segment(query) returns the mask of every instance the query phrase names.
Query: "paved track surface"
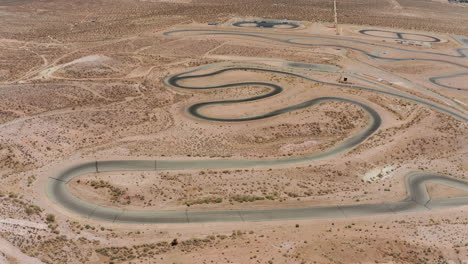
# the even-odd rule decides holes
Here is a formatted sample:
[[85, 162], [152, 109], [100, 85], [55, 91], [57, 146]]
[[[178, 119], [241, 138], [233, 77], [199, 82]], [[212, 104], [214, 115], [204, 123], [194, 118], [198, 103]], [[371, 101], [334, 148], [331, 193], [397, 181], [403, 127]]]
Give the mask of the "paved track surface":
[[463, 181], [439, 175], [419, 172], [410, 173], [406, 177], [407, 198], [401, 201], [375, 204], [342, 205], [319, 207], [277, 209], [253, 210], [196, 211], [183, 210], [179, 211], [129, 211], [98, 206], [79, 199], [68, 192], [66, 185], [71, 179], [82, 174], [113, 171], [154, 170], [197, 168], [201, 167], [222, 168], [230, 167], [230, 161], [205, 160], [200, 162], [193, 161], [133, 160], [114, 160], [112, 161], [104, 161], [84, 163], [67, 169], [50, 178], [47, 189], [50, 198], [55, 202], [75, 213], [85, 217], [104, 221], [126, 223], [180, 223], [213, 222], [263, 221], [280, 220], [287, 220], [313, 218], [337, 218], [383, 214], [405, 213], [447, 208], [468, 205], [468, 196], [456, 198], [436, 199], [431, 199], [424, 184], [431, 182], [442, 184], [468, 191], [468, 183]]
[[[310, 77], [306, 75], [279, 70], [271, 69], [265, 69], [258, 67], [236, 67], [222, 70], [208, 74], [196, 75], [186, 75], [205, 68], [204, 66], [191, 71], [178, 74], [170, 78], [165, 82], [168, 84], [175, 87], [187, 89], [211, 89], [245, 85], [251, 85], [256, 83], [242, 83], [230, 84], [222, 86], [194, 87], [179, 85], [178, 80], [188, 79], [192, 79], [216, 75], [223, 72], [237, 70], [249, 70], [281, 74], [302, 78], [309, 81], [329, 85], [343, 87], [379, 93], [409, 100], [435, 109], [446, 113], [467, 123], [468, 119], [464, 113], [459, 113], [452, 109], [436, 103], [396, 90], [388, 91], [380, 90], [362, 86], [337, 83], [324, 82]], [[224, 121], [213, 118], [202, 116], [198, 113], [198, 109], [206, 105], [222, 104], [230, 102], [234, 103], [237, 102], [249, 101], [261, 99], [269, 97], [282, 91], [282, 88], [274, 84], [257, 83], [274, 88], [274, 91], [269, 94], [259, 96], [248, 99], [236, 100], [217, 102], [212, 102], [197, 104], [190, 107], [189, 111], [197, 117], [212, 121]], [[232, 119], [226, 119], [225, 121], [245, 121], [249, 119], [238, 120]], [[268, 113], [272, 115], [276, 113]]]
[[451, 89], [461, 90], [468, 91], [468, 89], [466, 88], [452, 86], [439, 83], [439, 80], [444, 79], [457, 78], [455, 77], [467, 76], [466, 78], [466, 82], [468, 82], [468, 71], [467, 73], [463, 73], [455, 74], [444, 76], [435, 77], [431, 77], [429, 80], [433, 83], [440, 86]]
[[[366, 35], [382, 38], [386, 38], [393, 39], [409, 41], [434, 42], [433, 43], [441, 42], [442, 41], [438, 38], [431, 36], [422, 34], [410, 33], [398, 32], [394, 31], [378, 30], [360, 30], [359, 33]], [[386, 34], [391, 33], [389, 34], [394, 36], [384, 36], [377, 34], [381, 32], [386, 33]], [[418, 38], [411, 38], [411, 36], [415, 36]]]
[[[363, 109], [369, 115], [369, 123], [363, 130], [324, 152], [299, 157], [280, 159], [240, 160], [118, 160], [87, 162], [79, 164], [58, 172], [50, 177], [46, 189], [47, 194], [51, 200], [72, 212], [85, 217], [106, 221], [126, 223], [176, 223], [258, 221], [361, 216], [380, 214], [421, 211], [435, 209], [468, 205], [468, 196], [456, 198], [438, 199], [430, 199], [425, 186], [426, 182], [434, 182], [451, 186], [468, 191], [468, 182], [430, 173], [420, 172], [414, 172], [406, 175], [407, 198], [402, 201], [376, 204], [342, 205], [320, 207], [256, 210], [197, 211], [132, 211], [101, 207], [82, 200], [71, 194], [67, 189], [67, 183], [75, 177], [85, 174], [102, 172], [143, 170], [148, 171], [221, 168], [242, 168], [284, 166], [315, 161], [331, 157], [347, 151], [355, 147], [364, 141], [380, 127], [382, 121], [378, 113], [366, 104], [351, 99], [336, 97], [321, 97], [306, 101], [302, 103], [259, 115], [242, 118], [230, 119], [215, 118], [203, 115], [199, 110], [205, 106], [261, 100], [283, 92], [283, 88], [276, 84], [264, 82], [248, 82], [232, 83], [215, 86], [198, 87], [185, 85], [180, 85], [180, 81], [206, 77], [214, 76], [228, 71], [239, 70], [261, 71], [298, 77], [306, 80], [325, 84], [366, 90], [403, 98], [417, 102], [444, 112], [466, 122], [466, 116], [453, 110], [419, 98], [395, 92], [384, 91], [360, 86], [323, 82], [298, 73], [273, 69], [267, 69], [259, 67], [234, 67], [196, 75], [197, 71], [210, 69], [210, 66], [204, 66], [193, 70], [172, 76], [166, 80], [167, 84], [180, 89], [221, 89], [230, 87], [252, 85], [269, 87], [270, 91], [262, 95], [243, 99], [198, 103], [188, 108], [188, 112], [198, 118], [211, 121], [234, 122], [260, 120], [308, 107], [312, 107], [322, 102], [331, 101], [341, 101], [357, 105]], [[366, 51], [339, 45], [331, 45], [357, 50], [370, 56]], [[284, 40], [267, 37], [268, 39], [291, 43], [292, 39]], [[249, 33], [241, 33], [234, 31], [233, 35], [253, 36]], [[190, 31], [180, 30], [165, 33], [170, 34]], [[389, 60], [409, 60], [406, 58], [396, 59], [392, 58]], [[460, 57], [465, 57], [463, 52], [459, 51]], [[452, 63], [447, 60], [437, 62]], [[451, 58], [455, 55], [443, 55]], [[212, 34], [227, 34], [218, 32]]]
[[[445, 64], [451, 64], [467, 71], [468, 75], [468, 58], [466, 54], [468, 48], [458, 48], [453, 50], [457, 55], [436, 52], [418, 51], [407, 49], [347, 38], [339, 37], [313, 36], [307, 36], [295, 34], [283, 33], [253, 32], [247, 32], [227, 30], [191, 29], [185, 30], [177, 30], [164, 32], [165, 35], [174, 35], [181, 34], [188, 35], [239, 36], [256, 38], [302, 46], [313, 47], [333, 47], [356, 51], [361, 53], [372, 59], [377, 59], [390, 62], [405, 61], [428, 61]], [[449, 114], [465, 122], [468, 121], [466, 117], [467, 111], [458, 108], [462, 114], [455, 112], [451, 109], [439, 104], [434, 103], [400, 91], [396, 92], [389, 92], [353, 85], [339, 84], [335, 83], [332, 85], [371, 91], [394, 96], [410, 100], [422, 104], [426, 105]], [[346, 43], [365, 45], [374, 48], [376, 47], [396, 50], [419, 55], [424, 54], [441, 56], [447, 59], [428, 59], [417, 57], [406, 57], [400, 58], [386, 57], [370, 53], [365, 50], [346, 45]], [[447, 77], [445, 76], [435, 76], [428, 80], [442, 88], [449, 88], [438, 83], [436, 79]], [[453, 58], [467, 59], [467, 63], [457, 63], [450, 60]], [[300, 41], [325, 41], [333, 44], [297, 42]], [[314, 81], [318, 81], [308, 77], [304, 78]], [[435, 81], [430, 80], [435, 77]], [[466, 73], [459, 73], [462, 75]]]
[[[304, 35], [289, 33], [260, 32], [227, 30], [201, 29], [183, 29], [179, 30], [175, 30], [162, 33], [168, 36], [182, 33], [186, 34], [207, 35], [220, 35], [245, 36], [264, 39], [286, 43], [315, 47], [324, 47], [328, 46], [337, 47], [355, 50], [361, 52], [370, 57], [385, 59], [392, 61], [411, 60], [417, 60], [421, 58], [395, 58], [373, 55], [364, 50], [351, 47], [342, 43], [348, 43], [361, 44], [376, 47], [397, 50], [418, 54], [440, 55], [449, 58], [467, 58], [468, 48], [460, 48], [454, 49], [456, 54], [451, 54], [435, 52], [421, 51], [390, 46], [382, 44], [378, 44], [361, 40], [352, 39], [347, 37], [314, 35]], [[299, 43], [293, 41], [295, 40], [301, 40], [299, 39], [317, 41], [321, 40], [334, 42], [337, 44], [327, 44]], [[422, 59], [430, 61], [441, 62], [457, 65], [461, 67], [468, 68], [468, 66], [451, 62], [452, 61], [444, 60]], [[287, 37], [284, 39], [279, 37]]]

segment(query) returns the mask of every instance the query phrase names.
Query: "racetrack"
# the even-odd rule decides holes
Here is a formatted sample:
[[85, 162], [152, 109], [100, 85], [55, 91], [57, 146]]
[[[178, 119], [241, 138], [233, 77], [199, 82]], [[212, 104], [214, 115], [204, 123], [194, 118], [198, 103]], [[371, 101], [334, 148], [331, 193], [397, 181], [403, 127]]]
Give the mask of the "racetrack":
[[[180, 89], [219, 89], [250, 85], [269, 87], [270, 91], [261, 95], [243, 99], [198, 103], [189, 107], [188, 112], [197, 118], [217, 122], [230, 122], [253, 121], [268, 118], [315, 105], [328, 101], [340, 101], [357, 105], [369, 115], [369, 123], [363, 130], [331, 148], [320, 153], [299, 157], [280, 159], [237, 160], [217, 160], [213, 159], [201, 160], [113, 160], [82, 163], [59, 172], [49, 178], [46, 192], [51, 200], [72, 212], [88, 218], [106, 221], [126, 223], [183, 223], [206, 222], [262, 221], [313, 218], [363, 216], [377, 214], [409, 212], [468, 205], [468, 196], [463, 197], [431, 200], [424, 185], [428, 182], [435, 182], [448, 185], [468, 191], [468, 183], [462, 181], [436, 174], [421, 172], [410, 173], [406, 177], [407, 198], [402, 201], [379, 204], [340, 205], [320, 207], [256, 210], [202, 211], [161, 211], [157, 212], [141, 211], [132, 211], [101, 207], [82, 200], [71, 194], [67, 189], [67, 184], [75, 177], [88, 173], [142, 170], [148, 171], [223, 168], [241, 168], [282, 166], [310, 162], [327, 158], [346, 152], [362, 143], [380, 127], [382, 120], [378, 113], [365, 103], [351, 99], [338, 97], [321, 97], [259, 115], [233, 119], [212, 117], [204, 115], [199, 111], [208, 105], [231, 104], [261, 100], [281, 93], [284, 89], [276, 84], [265, 82], [243, 82], [201, 87], [182, 85], [179, 81], [213, 76], [233, 70], [246, 70], [288, 75], [301, 78], [308, 81], [375, 92], [406, 99], [435, 109], [467, 122], [466, 115], [455, 110], [418, 97], [394, 91], [385, 91], [362, 86], [324, 82], [298, 73], [277, 69], [266, 69], [261, 67], [239, 66], [196, 75], [196, 72], [207, 68], [201, 67], [169, 77], [166, 81], [168, 85]], [[293, 42], [302, 38], [292, 38], [285, 40], [263, 36], [255, 33], [240, 33], [236, 31], [216, 31], [202, 30], [214, 34], [227, 34], [258, 37], [298, 45], [314, 46], [315, 44]], [[371, 57], [393, 61], [412, 60], [425, 60], [420, 58], [387, 58], [371, 54], [364, 50], [339, 44], [319, 46], [341, 47], [361, 52]], [[446, 60], [431, 60], [430, 61], [452, 64], [464, 68], [468, 66]], [[458, 56], [443, 53], [442, 56], [453, 57], [467, 57], [460, 48]], [[179, 30], [165, 33], [168, 34], [186, 32], [190, 30]], [[375, 44], [368, 45], [384, 46]]]
[[[382, 38], [387, 38], [400, 40], [415, 41], [430, 42], [437, 43], [442, 41], [438, 38], [431, 36], [422, 34], [408, 33], [397, 32], [393, 31], [379, 30], [360, 30], [359, 33], [366, 35], [372, 36], [376, 36]], [[383, 36], [375, 35], [375, 33], [368, 33], [370, 32], [381, 32], [394, 34], [394, 36], [393, 37], [389, 36]], [[420, 38], [421, 39], [416, 38], [406, 37], [408, 36], [415, 36]]]
[[[47, 192], [51, 200], [72, 212], [81, 216], [97, 220], [124, 223], [182, 223], [260, 221], [285, 220], [316, 218], [339, 218], [355, 216], [363, 216], [381, 214], [404, 213], [440, 209], [468, 205], [468, 196], [455, 198], [431, 199], [424, 184], [433, 182], [455, 187], [463, 190], [468, 191], [468, 183], [463, 181], [435, 174], [416, 172], [411, 173], [406, 176], [407, 199], [397, 202], [373, 204], [343, 205], [320, 207], [278, 209], [256, 210], [197, 211], [131, 211], [98, 206], [82, 200], [71, 194], [67, 189], [67, 183], [73, 178], [83, 174], [100, 172], [142, 170], [161, 170], [199, 168], [228, 168], [232, 165], [239, 165], [243, 161], [213, 160], [192, 161], [174, 160], [169, 161], [161, 160], [115, 160], [84, 163], [67, 169], [50, 178], [47, 187]], [[254, 162], [245, 165], [256, 166]], [[273, 163], [268, 166], [278, 165]]]
[[[209, 89], [224, 88], [236, 86], [249, 85], [249, 83], [242, 83], [230, 84], [222, 86], [194, 87], [179, 85], [178, 81], [186, 79], [193, 79], [216, 75], [226, 71], [241, 70], [250, 70], [287, 75], [302, 78], [306, 80], [318, 83], [361, 90], [369, 91], [397, 97], [409, 100], [435, 109], [446, 113], [467, 123], [468, 118], [464, 115], [442, 105], [414, 96], [394, 90], [390, 91], [385, 91], [362, 86], [339, 83], [333, 83], [321, 81], [302, 74], [289, 72], [280, 70], [269, 69], [265, 69], [258, 67], [236, 67], [222, 70], [207, 74], [183, 76], [198, 71], [205, 67], [201, 67], [194, 70], [178, 74], [169, 78], [166, 82], [167, 84], [178, 88], [189, 89]], [[262, 99], [269, 97], [281, 92], [282, 88], [273, 84], [257, 83], [258, 84], [269, 86], [274, 88], [275, 90], [268, 94], [247, 99], [204, 103], [192, 105], [189, 109], [190, 113], [200, 118], [213, 121], [223, 121], [213, 118], [200, 115], [197, 110], [203, 106], [230, 103], [237, 103], [246, 101], [250, 101]], [[249, 118], [239, 120], [229, 119], [223, 120], [226, 121], [247, 121]], [[273, 115], [277, 115], [276, 111], [274, 113], [268, 113], [264, 116]], [[278, 111], [286, 110], [288, 109], [279, 109]], [[256, 83], [250, 83], [251, 85]], [[258, 116], [257, 119], [261, 119]]]
[[446, 85], [439, 83], [439, 80], [444, 79], [448, 79], [463, 76], [468, 76], [468, 73], [460, 73], [458, 74], [454, 74], [445, 76], [431, 77], [429, 80], [433, 83], [440, 86], [451, 89], [461, 90], [468, 91], [468, 88], [464, 88], [447, 85]]
[[[309, 47], [327, 47], [342, 48], [348, 50], [352, 50], [363, 54], [372, 59], [376, 59], [385, 60], [389, 62], [408, 61], [428, 61], [445, 64], [450, 64], [461, 68], [464, 70], [468, 70], [468, 65], [465, 63], [462, 64], [451, 61], [450, 58], [468, 58], [467, 55], [468, 48], [458, 48], [453, 50], [457, 55], [443, 53], [424, 51], [419, 51], [401, 48], [380, 44], [347, 38], [320, 36], [308, 36], [295, 34], [285, 33], [251, 32], [245, 32], [226, 30], [221, 30], [190, 29], [186, 30], [177, 30], [165, 32], [164, 35], [175, 35], [181, 33], [200, 35], [243, 36], [273, 41], [295, 45]], [[376, 47], [419, 54], [437, 55], [449, 59], [428, 59], [417, 57], [406, 57], [402, 58], [386, 57], [373, 54], [363, 49], [345, 45], [342, 43], [359, 44], [371, 47]], [[431, 42], [439, 42], [439, 39], [430, 36], [418, 34], [409, 34], [414, 35], [433, 38]], [[334, 44], [326, 44], [322, 43], [318, 44], [314, 43], [308, 43], [308, 41], [326, 41]], [[448, 88], [457, 89], [457, 87], [447, 87], [431, 80], [431, 82], [442, 88]], [[367, 34], [367, 30], [361, 30], [361, 34]], [[435, 79], [444, 78], [444, 76], [434, 76]], [[399, 32], [383, 31], [386, 32], [397, 33]], [[400, 33], [400, 38], [404, 36], [404, 35]], [[287, 39], [283, 39], [279, 37], [287, 37]]]

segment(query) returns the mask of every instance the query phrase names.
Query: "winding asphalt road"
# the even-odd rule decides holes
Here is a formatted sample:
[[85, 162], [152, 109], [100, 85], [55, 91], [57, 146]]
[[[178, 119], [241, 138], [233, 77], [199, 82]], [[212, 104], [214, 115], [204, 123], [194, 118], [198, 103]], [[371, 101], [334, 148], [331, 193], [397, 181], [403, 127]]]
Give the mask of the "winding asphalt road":
[[219, 222], [258, 221], [285, 220], [316, 218], [337, 218], [383, 214], [405, 213], [447, 208], [468, 205], [468, 196], [456, 198], [436, 199], [430, 199], [425, 184], [431, 182], [442, 184], [468, 191], [468, 183], [463, 181], [435, 174], [416, 172], [408, 174], [406, 178], [407, 198], [401, 201], [385, 203], [329, 206], [321, 207], [253, 210], [192, 211], [187, 210], [173, 211], [131, 211], [98, 206], [79, 199], [68, 191], [66, 186], [69, 181], [75, 177], [83, 174], [101, 172], [142, 170], [147, 171], [154, 170], [181, 169], [206, 167], [221, 168], [229, 167], [231, 161], [223, 160], [219, 163], [214, 160], [203, 160], [201, 164], [196, 161], [132, 160], [113, 160], [84, 163], [67, 169], [50, 178], [47, 188], [47, 193], [52, 200], [72, 212], [88, 218], [104, 221], [123, 223], [186, 223]]
[[[444, 63], [449, 64], [468, 70], [468, 65], [457, 63], [449, 60], [431, 59], [427, 59], [415, 57], [411, 58], [400, 58], [386, 57], [370, 53], [365, 50], [342, 44], [346, 43], [360, 44], [372, 47], [376, 47], [397, 50], [417, 54], [424, 54], [437, 55], [449, 58], [468, 58], [467, 55], [468, 48], [458, 48], [453, 50], [457, 53], [456, 55], [434, 52], [422, 51], [418, 51], [369, 42], [341, 37], [311, 36], [281, 33], [257, 32], [244, 32], [228, 30], [191, 29], [185, 30], [177, 30], [164, 32], [165, 35], [173, 35], [179, 33], [188, 33], [202, 35], [219, 35], [244, 36], [263, 39], [295, 45], [313, 47], [330, 47], [347, 49], [362, 53], [370, 58], [384, 60], [391, 62], [404, 61], [430, 61], [438, 63]], [[411, 35], [415, 35], [434, 38], [432, 42], [436, 42], [441, 41], [437, 38], [419, 34], [394, 32], [388, 31], [392, 33], [399, 34], [399, 37], [404, 37], [405, 34]], [[315, 41], [319, 40], [333, 42], [337, 44], [309, 43], [299, 41]], [[437, 82], [431, 82], [443, 88], [453, 88], [442, 85]], [[362, 35], [363, 34], [369, 35], [368, 30], [361, 30]], [[286, 37], [291, 37], [287, 39], [276, 38], [273, 36]], [[439, 79], [443, 77], [435, 77]], [[457, 87], [452, 87], [457, 90]], [[461, 87], [459, 90], [464, 90]]]
[[[299, 157], [280, 159], [240, 160], [218, 160], [214, 159], [202, 160], [116, 160], [88, 162], [69, 167], [49, 177], [46, 192], [49, 198], [56, 203], [72, 212], [88, 218], [106, 221], [126, 223], [174, 223], [260, 221], [317, 218], [345, 217], [420, 211], [468, 205], [468, 196], [456, 198], [438, 199], [431, 199], [424, 185], [428, 182], [434, 182], [451, 186], [468, 191], [468, 182], [430, 173], [420, 172], [409, 173], [406, 177], [407, 198], [402, 201], [376, 204], [341, 205], [320, 207], [256, 210], [191, 211], [187, 210], [179, 211], [130, 211], [98, 206], [80, 199], [69, 192], [66, 185], [74, 178], [84, 174], [101, 172], [142, 170], [147, 171], [197, 169], [222, 168], [243, 168], [280, 166], [311, 162], [331, 157], [347, 151], [355, 147], [364, 141], [380, 127], [382, 121], [378, 113], [366, 104], [351, 99], [336, 97], [320, 97], [292, 106], [255, 116], [232, 119], [224, 119], [205, 116], [199, 110], [205, 106], [212, 105], [253, 101], [264, 99], [283, 92], [283, 88], [276, 84], [264, 82], [251, 82], [231, 83], [222, 85], [201, 87], [182, 85], [179, 81], [214, 76], [228, 71], [241, 70], [261, 71], [298, 77], [311, 81], [330, 85], [350, 87], [349, 85], [323, 82], [300, 74], [285, 71], [252, 67], [235, 67], [198, 75], [193, 73], [207, 68], [202, 67], [169, 77], [166, 81], [167, 84], [180, 89], [219, 89], [237, 86], [255, 85], [269, 87], [270, 91], [262, 95], [243, 99], [198, 103], [188, 108], [189, 113], [199, 118], [212, 121], [233, 122], [259, 120], [283, 114], [329, 101], [340, 101], [354, 104], [362, 108], [369, 115], [369, 123], [364, 129], [335, 146], [320, 153]], [[424, 100], [393, 93], [360, 86], [350, 86], [353, 88], [367, 90], [405, 98], [434, 108], [466, 121], [466, 117], [461, 114]]]
[[[233, 67], [206, 74], [196, 75], [187, 75], [206, 68], [207, 67], [199, 67], [197, 69], [175, 75], [166, 80], [167, 84], [178, 88], [189, 89], [212, 89], [246, 85], [250, 85], [257, 84], [272, 87], [274, 90], [268, 94], [246, 99], [202, 103], [194, 105], [189, 108], [190, 113], [200, 118], [213, 121], [248, 121], [258, 117], [251, 117], [237, 120], [235, 119], [218, 119], [200, 115], [197, 111], [202, 107], [208, 105], [224, 104], [229, 103], [236, 103], [263, 99], [272, 96], [281, 92], [282, 88], [274, 84], [266, 83], [257, 83], [253, 82], [245, 83], [228, 84], [220, 86], [194, 87], [181, 85], [178, 83], [180, 80], [201, 78], [215, 75], [223, 72], [239, 70], [245, 70], [258, 71], [279, 74], [287, 75], [300, 78], [317, 83], [333, 86], [343, 87], [367, 91], [379, 93], [404, 99], [427, 106], [450, 115], [467, 123], [468, 119], [464, 113], [457, 112], [452, 109], [430, 101], [408, 94], [397, 91], [386, 91], [363, 86], [338, 83], [325, 82], [302, 74], [272, 69], [266, 69], [259, 67]], [[280, 111], [291, 109], [291, 106], [285, 109], [281, 109], [271, 113], [264, 114], [264, 116], [273, 115], [279, 115], [278, 111]], [[304, 102], [306, 105], [308, 102]], [[293, 108], [297, 106], [292, 106]]]
[[[461, 90], [468, 91], [468, 89], [466, 88], [458, 87], [447, 85], [442, 84], [438, 81], [441, 79], [447, 79], [459, 77], [464, 76], [468, 76], [468, 72], [464, 73], [462, 73], [449, 75], [436, 77], [431, 77], [429, 80], [433, 83], [440, 86], [451, 89]], [[467, 77], [467, 81], [468, 83], [468, 79]]]

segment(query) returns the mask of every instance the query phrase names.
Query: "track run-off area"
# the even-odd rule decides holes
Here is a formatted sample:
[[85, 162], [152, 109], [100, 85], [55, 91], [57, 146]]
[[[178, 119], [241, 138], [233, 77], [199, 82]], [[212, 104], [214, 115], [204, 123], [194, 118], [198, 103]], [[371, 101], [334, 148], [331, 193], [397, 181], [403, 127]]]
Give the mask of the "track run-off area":
[[[98, 220], [121, 223], [189, 223], [285, 220], [315, 218], [336, 218], [422, 211], [468, 205], [468, 196], [454, 198], [432, 199], [426, 190], [426, 183], [438, 183], [461, 189], [468, 192], [468, 182], [429, 172], [416, 171], [405, 175], [407, 196], [404, 200], [396, 202], [350, 205], [339, 205], [319, 207], [248, 210], [233, 210], [203, 211], [188, 210], [172, 211], [148, 211], [126, 210], [99, 206], [80, 199], [69, 192], [66, 186], [73, 178], [90, 173], [121, 171], [145, 171], [207, 169], [265, 168], [308, 163], [329, 158], [346, 152], [358, 146], [377, 131], [382, 123], [382, 119], [377, 111], [365, 103], [350, 98], [331, 96], [314, 98], [301, 103], [258, 115], [239, 118], [218, 118], [205, 115], [199, 110], [208, 106], [258, 101], [281, 93], [284, 89], [279, 85], [267, 82], [240, 82], [209, 86], [190, 86], [190, 80], [215, 76], [229, 71], [244, 70], [297, 77], [311, 82], [378, 93], [411, 101], [439, 111], [467, 123], [467, 113], [463, 108], [443, 105], [391, 87], [379, 89], [358, 85], [320, 81], [288, 67], [267, 67], [260, 65], [241, 63], [225, 64], [221, 63], [203, 66], [168, 77], [165, 82], [168, 86], [177, 89], [201, 90], [248, 86], [268, 87], [269, 91], [263, 94], [249, 98], [198, 103], [189, 107], [187, 112], [196, 118], [214, 122], [231, 122], [258, 121], [305, 108], [311, 108], [323, 102], [332, 101], [340, 101], [356, 105], [366, 112], [370, 120], [365, 128], [329, 149], [319, 153], [298, 157], [274, 159], [231, 160], [227, 159], [183, 160], [114, 160], [87, 162], [76, 164], [49, 175], [46, 191], [49, 198], [55, 203], [80, 216]], [[215, 35], [248, 37], [280, 42], [292, 45], [312, 47], [333, 47], [360, 52], [372, 59], [379, 59], [387, 62], [420, 60], [455, 66], [467, 72], [448, 76], [434, 76], [429, 80], [443, 89], [467, 90], [462, 88], [438, 84], [438, 80], [461, 76], [468, 74], [468, 67], [466, 63], [452, 62], [452, 58], [467, 59], [467, 48], [455, 49], [455, 54], [450, 54], [422, 51], [417, 51], [341, 37], [309, 36], [285, 33], [249, 32], [222, 30], [190, 29], [165, 32], [164, 35]], [[397, 58], [380, 56], [346, 44], [368, 45], [380, 49], [392, 49], [417, 54], [414, 58], [405, 57]], [[424, 54], [437, 55], [440, 59], [426, 59], [419, 56]], [[407, 35], [402, 33], [395, 36], [402, 38]], [[316, 39], [327, 43], [313, 43]], [[437, 38], [425, 36], [434, 42]], [[221, 65], [225, 68], [219, 69]]]

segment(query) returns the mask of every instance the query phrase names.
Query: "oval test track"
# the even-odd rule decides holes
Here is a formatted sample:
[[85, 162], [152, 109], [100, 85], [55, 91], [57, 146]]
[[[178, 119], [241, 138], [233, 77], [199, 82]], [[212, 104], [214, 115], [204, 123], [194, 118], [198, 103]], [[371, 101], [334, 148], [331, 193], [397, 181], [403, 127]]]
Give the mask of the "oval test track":
[[[366, 104], [348, 98], [332, 97], [320, 97], [292, 106], [251, 117], [227, 119], [206, 116], [199, 112], [201, 108], [211, 105], [246, 102], [264, 99], [280, 93], [284, 90], [280, 85], [264, 82], [250, 82], [232, 83], [216, 86], [196, 87], [179, 84], [179, 81], [212, 76], [228, 71], [237, 70], [249, 70], [285, 74], [306, 79], [312, 81], [330, 85], [351, 87], [347, 85], [323, 82], [299, 74], [276, 70], [246, 67], [236, 67], [198, 75], [193, 75], [198, 69], [178, 74], [167, 79], [166, 83], [174, 87], [182, 89], [219, 89], [238, 86], [255, 85], [270, 87], [271, 91], [265, 94], [244, 99], [206, 102], [193, 105], [188, 109], [189, 113], [199, 118], [211, 121], [234, 122], [259, 120], [316, 105], [322, 102], [333, 101], [340, 101], [354, 104], [362, 108], [369, 115], [369, 123], [364, 129], [324, 152], [298, 157], [279, 159], [238, 160], [218, 160], [214, 159], [200, 160], [112, 160], [81, 163], [58, 172], [49, 177], [46, 192], [49, 198], [54, 202], [74, 213], [97, 220], [125, 223], [180, 223], [213, 222], [262, 221], [315, 218], [326, 218], [360, 216], [379, 214], [421, 211], [434, 209], [468, 205], [468, 196], [455, 198], [437, 199], [430, 199], [424, 184], [428, 182], [434, 182], [448, 185], [468, 191], [468, 182], [451, 178], [436, 174], [420, 172], [409, 173], [406, 177], [407, 198], [402, 201], [376, 204], [342, 205], [319, 207], [277, 209], [247, 210], [195, 211], [184, 210], [176, 211], [131, 211], [99, 206], [80, 199], [69, 192], [66, 185], [74, 178], [81, 175], [90, 173], [120, 171], [134, 171], [139, 170], [148, 171], [198, 169], [245, 168], [283, 166], [320, 160], [334, 156], [352, 149], [364, 141], [380, 127], [382, 121], [378, 113]], [[379, 92], [401, 97], [400, 95], [364, 87], [350, 86], [356, 88]], [[422, 100], [422, 103], [446, 112], [446, 109], [439, 109], [437, 105], [432, 105]], [[466, 119], [461, 114], [448, 112], [449, 114]]]

